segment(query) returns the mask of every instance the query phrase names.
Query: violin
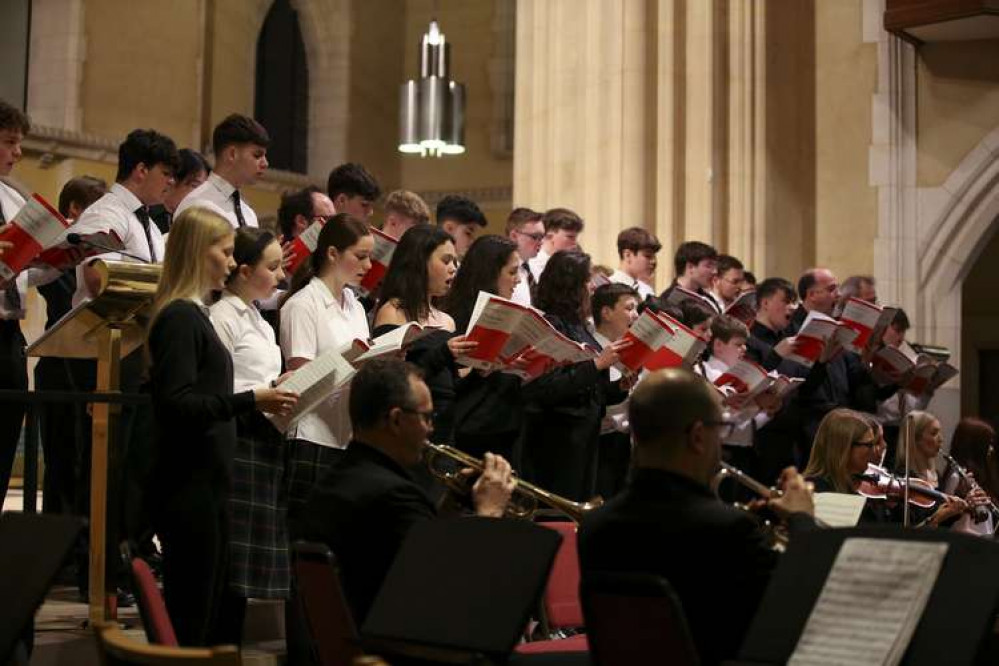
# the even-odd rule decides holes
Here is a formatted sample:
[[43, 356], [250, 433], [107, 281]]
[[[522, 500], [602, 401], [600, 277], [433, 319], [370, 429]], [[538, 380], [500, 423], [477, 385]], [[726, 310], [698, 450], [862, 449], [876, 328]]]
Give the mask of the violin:
[[[865, 473], [854, 475], [855, 489], [857, 493], [870, 499], [905, 499], [905, 479], [897, 477], [886, 469], [870, 462]], [[910, 505], [926, 509], [932, 508], [936, 503], [946, 503], [951, 497], [932, 487], [930, 483], [922, 479], [913, 477], [909, 479], [908, 484]]]

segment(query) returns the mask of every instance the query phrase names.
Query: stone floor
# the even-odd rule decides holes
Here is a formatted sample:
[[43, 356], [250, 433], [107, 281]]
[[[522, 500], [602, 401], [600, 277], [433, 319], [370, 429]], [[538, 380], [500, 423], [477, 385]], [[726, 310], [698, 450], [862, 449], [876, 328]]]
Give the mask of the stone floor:
[[[88, 605], [79, 600], [76, 587], [57, 586], [50, 590], [45, 602], [36, 614], [35, 627], [35, 644], [30, 666], [100, 666], [93, 637], [87, 628]], [[251, 602], [247, 612], [246, 645], [243, 651], [243, 663], [249, 666], [278, 666], [284, 663], [283, 610], [281, 602]], [[139, 641], [145, 641], [145, 636], [136, 607], [120, 609], [118, 619], [127, 633]], [[19, 488], [12, 488], [5, 499], [3, 511], [22, 511], [23, 496]], [[38, 504], [40, 511], [41, 499], [39, 495]]]

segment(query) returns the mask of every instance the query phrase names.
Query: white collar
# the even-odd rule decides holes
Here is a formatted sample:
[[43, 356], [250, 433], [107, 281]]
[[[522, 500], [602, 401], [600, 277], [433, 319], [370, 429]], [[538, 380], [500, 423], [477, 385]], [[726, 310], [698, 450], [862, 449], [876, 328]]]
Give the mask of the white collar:
[[145, 206], [134, 193], [120, 183], [115, 183], [110, 187], [110, 192], [116, 196], [127, 208], [130, 213], [134, 213], [139, 208]]
[[[319, 294], [323, 304], [327, 308], [334, 304], [339, 304], [339, 300], [331, 291], [326, 283], [320, 277], [313, 277], [309, 283], [312, 284]], [[341, 296], [344, 300], [344, 305], [346, 305], [346, 300], [347, 296], [345, 294], [341, 294]]]
[[219, 175], [215, 172], [213, 172], [208, 176], [208, 181], [228, 200], [236, 190], [236, 188], [224, 178]]
[[228, 291], [224, 291], [220, 300], [228, 304], [239, 313], [243, 314], [253, 309], [240, 296]]

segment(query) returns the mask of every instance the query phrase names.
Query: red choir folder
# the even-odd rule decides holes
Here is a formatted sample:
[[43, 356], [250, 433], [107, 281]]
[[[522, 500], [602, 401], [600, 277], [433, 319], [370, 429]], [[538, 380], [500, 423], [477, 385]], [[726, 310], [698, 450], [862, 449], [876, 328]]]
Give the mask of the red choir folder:
[[851, 345], [858, 334], [856, 330], [826, 315], [813, 311], [808, 314], [798, 333], [793, 339], [790, 351], [784, 357], [810, 367], [817, 362], [828, 344], [834, 340], [839, 344], [845, 347]]
[[12, 243], [13, 247], [6, 250], [0, 257], [0, 279], [7, 281], [11, 280], [41, 254], [43, 250], [57, 243], [61, 236], [70, 225], [60, 213], [37, 194], [33, 194], [16, 214], [0, 231], [0, 240]]
[[375, 228], [370, 229], [374, 239], [374, 248], [370, 256], [372, 264], [371, 268], [361, 281], [361, 287], [372, 293], [380, 284], [385, 275], [399, 241], [391, 236]]
[[664, 321], [674, 332], [673, 336], [661, 347], [657, 350], [645, 364], [646, 369], [652, 371], [667, 368], [681, 367], [691, 369], [707, 345], [707, 341], [682, 323], [664, 313], [656, 313], [657, 317]]
[[646, 364], [659, 349], [665, 346], [675, 334], [675, 330], [660, 317], [655, 314], [651, 309], [645, 309], [623, 336], [623, 340], [631, 343], [619, 352], [620, 364], [632, 372], [638, 372], [646, 368]]
[[857, 337], [852, 341], [851, 346], [857, 353], [864, 354], [874, 349], [880, 344], [884, 331], [894, 318], [897, 308], [879, 306], [851, 296], [847, 301], [840, 316], [840, 323], [857, 332]]
[[309, 258], [316, 248], [319, 234], [325, 224], [325, 220], [317, 220], [308, 227], [298, 236], [292, 241], [291, 252], [287, 269], [289, 274], [294, 274], [305, 260]]
[[897, 384], [905, 391], [917, 396], [930, 395], [942, 385], [958, 374], [958, 370], [948, 363], [936, 361], [926, 354], [918, 354], [906, 342], [899, 347], [886, 345], [877, 351], [871, 359], [873, 376], [876, 382], [882, 385]]
[[730, 387], [738, 393], [750, 397], [755, 396], [765, 391], [776, 381], [776, 377], [768, 374], [766, 370], [757, 364], [747, 359], [742, 359], [727, 369], [715, 380], [714, 384], [719, 387]]
[[757, 298], [755, 290], [749, 290], [739, 295], [725, 310], [725, 314], [731, 316], [744, 324], [749, 328], [755, 320], [758, 308]]

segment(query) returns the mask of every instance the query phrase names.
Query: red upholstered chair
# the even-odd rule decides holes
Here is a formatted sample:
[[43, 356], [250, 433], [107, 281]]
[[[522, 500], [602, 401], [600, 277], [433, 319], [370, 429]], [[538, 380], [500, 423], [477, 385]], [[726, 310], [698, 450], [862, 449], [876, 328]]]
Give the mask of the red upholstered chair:
[[593, 666], [618, 666], [622, 664], [642, 664], [646, 666], [695, 666], [700, 663], [679, 599], [670, 585], [664, 578], [648, 574], [593, 573], [586, 576], [582, 582], [581, 591], [582, 601]]
[[121, 545], [121, 554], [129, 572], [148, 642], [154, 645], [177, 647], [178, 643], [166, 606], [151, 569], [142, 558], [133, 556], [130, 547], [126, 543]]
[[326, 545], [299, 541], [292, 545], [292, 555], [298, 595], [321, 666], [351, 666], [356, 658], [363, 656], [357, 629], [343, 593], [333, 553]]

